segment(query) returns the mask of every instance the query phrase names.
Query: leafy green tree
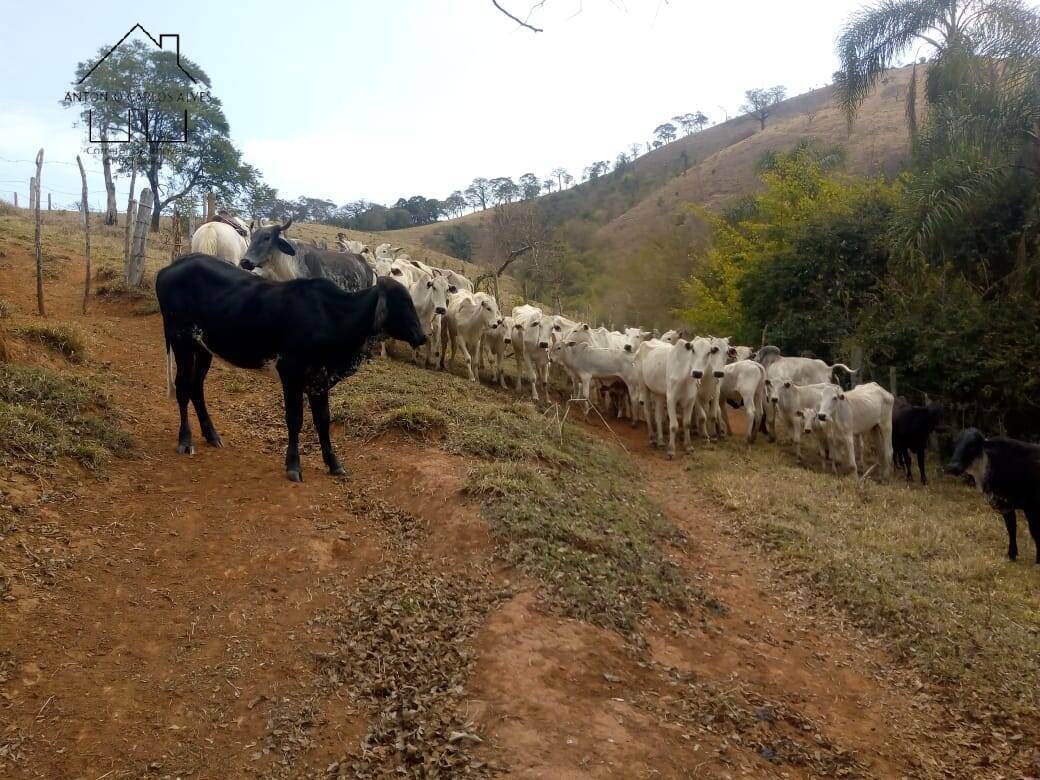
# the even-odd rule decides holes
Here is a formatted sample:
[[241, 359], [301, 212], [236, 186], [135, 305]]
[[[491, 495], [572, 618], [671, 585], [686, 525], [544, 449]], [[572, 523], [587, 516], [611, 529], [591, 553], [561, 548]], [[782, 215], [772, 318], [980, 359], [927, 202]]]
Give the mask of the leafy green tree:
[[444, 208], [447, 213], [456, 218], [461, 216], [467, 205], [464, 194], [460, 190], [455, 190], [444, 201]]
[[[212, 86], [210, 78], [198, 64], [183, 56], [178, 64], [176, 53], [153, 48], [138, 40], [128, 40], [112, 53], [86, 80], [85, 85], [96, 91], [108, 91], [121, 97], [109, 109], [129, 112], [130, 142], [115, 145], [112, 155], [123, 173], [135, 168], [146, 177], [155, 197], [151, 223], [152, 231], [158, 230], [160, 215], [169, 204], [193, 191], [213, 188], [222, 202], [234, 202], [249, 182], [242, 172], [241, 154], [230, 141], [228, 123], [219, 100], [208, 91]], [[184, 142], [169, 143], [185, 136], [185, 115], [187, 111], [187, 138]], [[182, 67], [198, 80], [194, 83], [186, 76]]]
[[520, 194], [523, 199], [528, 200], [537, 197], [541, 191], [541, 183], [539, 178], [533, 173], [525, 173], [519, 179]]
[[521, 193], [520, 189], [510, 177], [498, 177], [491, 180], [492, 195], [496, 204], [506, 204], [511, 203], [519, 197]]
[[477, 177], [471, 183], [464, 192], [467, 201], [475, 210], [478, 206], [481, 210], [486, 210], [489, 202], [491, 201], [493, 193], [493, 188], [491, 183], [487, 178], [481, 177]]

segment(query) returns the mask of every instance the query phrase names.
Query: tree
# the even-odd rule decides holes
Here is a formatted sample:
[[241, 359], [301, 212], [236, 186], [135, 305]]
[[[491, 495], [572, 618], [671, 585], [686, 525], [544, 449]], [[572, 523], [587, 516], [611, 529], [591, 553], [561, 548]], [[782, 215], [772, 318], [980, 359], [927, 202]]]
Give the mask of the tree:
[[520, 193], [520, 188], [513, 181], [510, 177], [498, 177], [491, 180], [492, 193], [496, 204], [511, 203], [519, 197]]
[[564, 187], [564, 183], [565, 177], [569, 181], [573, 179], [563, 167], [558, 167], [553, 169], [551, 175], [557, 179], [559, 189], [562, 190]]
[[241, 209], [253, 219], [258, 219], [271, 216], [278, 198], [276, 189], [264, 183], [257, 171], [255, 176], [245, 190], [241, 202]]
[[594, 181], [609, 170], [610, 164], [608, 161], [596, 161], [585, 168], [583, 172], [583, 179], [590, 181]]
[[537, 197], [541, 191], [541, 183], [538, 177], [533, 173], [526, 173], [519, 177], [519, 184], [522, 198], [528, 200]]
[[668, 143], [675, 139], [676, 135], [676, 127], [670, 123], [664, 123], [654, 129], [654, 135], [661, 145]]
[[489, 202], [492, 196], [492, 187], [491, 183], [487, 178], [481, 177], [476, 177], [465, 191], [465, 196], [468, 202], [475, 210], [479, 206], [481, 210], [486, 210]]
[[693, 132], [695, 125], [695, 115], [692, 113], [686, 113], [672, 117], [672, 121], [679, 125], [682, 128], [684, 135], [688, 135]]
[[563, 170], [562, 177], [562, 183], [564, 187], [569, 187], [574, 180], [573, 176], [567, 172]]
[[629, 147], [630, 155], [630, 159], [634, 161], [639, 155], [642, 148], [642, 144], [638, 143], [632, 143]]
[[443, 202], [444, 208], [447, 213], [456, 218], [461, 216], [467, 204], [464, 194], [458, 190], [454, 190]]
[[[173, 52], [153, 49], [139, 40], [128, 40], [110, 54], [103, 64], [84, 82], [93, 90], [104, 90], [118, 95], [121, 100], [115, 102], [125, 114], [129, 111], [130, 142], [117, 144], [113, 156], [123, 173], [135, 168], [145, 175], [155, 197], [151, 222], [152, 231], [158, 231], [160, 215], [169, 204], [195, 190], [214, 189], [225, 203], [234, 202], [248, 183], [242, 172], [241, 154], [229, 141], [229, 127], [219, 100], [208, 91], [204, 96], [195, 90], [212, 88], [210, 79], [198, 64]], [[193, 85], [183, 71], [188, 70], [198, 82]]]
[[547, 194], [551, 193], [555, 182], [552, 178], [548, 178], [542, 181], [542, 186], [544, 190]]
[[[934, 50], [933, 60], [938, 67], [929, 69], [927, 85], [928, 99], [934, 102], [943, 88], [950, 89], [957, 80], [942, 79], [944, 66], [960, 60], [959, 54], [970, 49], [980, 55], [999, 56], [1008, 43], [1027, 42], [1036, 35], [1036, 15], [1016, 0], [887, 0], [853, 15], [838, 40], [837, 50], [841, 67], [835, 74], [836, 98], [851, 124], [861, 104], [898, 57], [916, 45], [925, 44]], [[908, 91], [908, 116], [912, 115], [916, 89]]]
[[773, 114], [775, 106], [786, 98], [786, 88], [778, 85], [771, 88], [758, 88], [745, 91], [745, 102], [741, 108], [743, 112], [758, 119], [762, 130], [765, 129], [767, 118]]
[[[104, 224], [115, 225], [117, 208], [115, 186], [112, 174], [112, 158], [110, 145], [108, 139], [115, 129], [125, 122], [126, 117], [125, 108], [115, 101], [102, 100], [94, 101], [88, 100], [78, 103], [71, 100], [63, 100], [62, 104], [67, 108], [77, 104], [80, 108], [80, 124], [88, 128], [88, 142], [92, 133], [100, 142], [102, 167], [106, 191], [106, 208]], [[77, 63], [73, 85], [74, 89], [78, 89], [93, 63]], [[100, 90], [104, 90], [110, 85], [105, 81], [106, 72], [102, 72], [91, 82]], [[106, 55], [107, 48], [103, 47], [98, 50], [96, 62]]]
[[709, 117], [699, 110], [693, 115], [693, 126], [695, 131], [698, 132], [702, 131], [710, 122]]

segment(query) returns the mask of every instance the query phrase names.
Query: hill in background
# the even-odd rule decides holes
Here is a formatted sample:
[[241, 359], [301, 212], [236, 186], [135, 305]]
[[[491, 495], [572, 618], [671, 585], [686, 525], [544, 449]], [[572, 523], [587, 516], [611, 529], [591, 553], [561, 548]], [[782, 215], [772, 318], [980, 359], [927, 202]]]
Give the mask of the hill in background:
[[[569, 298], [570, 308], [619, 324], [623, 318], [664, 325], [670, 315], [657, 294], [644, 301], [633, 286], [640, 284], [642, 269], [632, 267], [639, 253], [665, 240], [674, 246], [696, 247], [707, 236], [704, 224], [688, 209], [688, 203], [716, 211], [741, 197], [757, 192], [760, 184], [755, 168], [766, 152], [787, 150], [807, 136], [829, 144], [841, 144], [847, 152], [846, 169], [853, 174], [896, 173], [908, 149], [904, 110], [910, 67], [892, 71], [864, 104], [851, 132], [833, 97], [833, 85], [788, 99], [778, 105], [762, 131], [756, 118], [742, 116], [679, 139], [646, 154], [618, 170], [558, 193], [503, 208], [509, 211], [530, 208], [533, 202], [540, 211], [549, 235], [572, 246], [588, 269], [585, 288], [578, 299]], [[499, 262], [491, 235], [494, 208], [435, 224], [372, 235], [380, 240], [417, 245], [442, 252], [459, 254], [445, 237], [461, 230], [470, 238], [473, 248], [472, 260], [483, 266]], [[679, 261], [650, 284], [677, 286], [691, 269]]]

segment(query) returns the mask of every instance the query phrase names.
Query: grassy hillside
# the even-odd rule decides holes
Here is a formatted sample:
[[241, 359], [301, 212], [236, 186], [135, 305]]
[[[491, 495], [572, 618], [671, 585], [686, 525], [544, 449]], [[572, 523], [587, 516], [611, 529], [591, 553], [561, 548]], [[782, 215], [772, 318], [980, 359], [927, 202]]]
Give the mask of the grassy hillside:
[[[757, 190], [756, 164], [765, 152], [788, 149], [806, 136], [846, 147], [848, 171], [859, 174], [896, 172], [909, 146], [903, 110], [910, 68], [893, 71], [865, 103], [851, 133], [833, 98], [833, 87], [829, 86], [783, 101], [762, 131], [754, 118], [742, 116], [673, 142], [642, 156], [622, 170], [538, 200], [550, 224], [577, 249], [593, 255], [605, 276], [632, 260], [633, 253], [679, 227], [690, 242], [703, 235], [702, 224], [684, 208], [690, 202], [713, 210]], [[445, 248], [441, 236], [454, 225], [464, 225], [474, 232], [475, 262], [488, 262], [485, 237], [491, 210], [425, 226], [373, 235], [373, 239]], [[624, 302], [610, 299], [608, 288], [592, 293], [598, 310], [617, 310]]]

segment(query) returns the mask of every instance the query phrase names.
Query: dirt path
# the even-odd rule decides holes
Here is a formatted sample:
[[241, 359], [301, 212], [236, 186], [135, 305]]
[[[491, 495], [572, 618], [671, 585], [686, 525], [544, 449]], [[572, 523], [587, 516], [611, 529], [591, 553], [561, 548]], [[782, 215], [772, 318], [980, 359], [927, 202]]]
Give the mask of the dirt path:
[[[87, 318], [77, 314], [78, 282], [67, 277], [47, 284], [51, 317], [74, 322], [92, 335], [96, 362], [106, 366], [115, 399], [138, 446], [130, 458], [115, 461], [102, 482], [74, 471], [52, 486], [0, 476], [0, 486], [20, 511], [18, 529], [0, 541], [0, 570], [11, 582], [10, 599], [0, 603], [3, 636], [0, 672], [0, 775], [51, 778], [322, 776], [328, 767], [350, 776], [345, 759], [371, 726], [364, 704], [329, 682], [322, 660], [343, 641], [330, 617], [368, 574], [419, 567], [448, 580], [484, 570], [511, 595], [490, 610], [473, 643], [475, 667], [461, 694], [463, 712], [485, 736], [480, 755], [518, 777], [635, 777], [812, 776], [828, 765], [833, 771], [889, 777], [914, 772], [933, 717], [920, 701], [894, 687], [882, 653], [838, 623], [805, 611], [764, 562], [721, 531], [726, 517], [687, 485], [680, 462], [666, 463], [625, 426], [614, 427], [643, 468], [646, 484], [687, 538], [673, 558], [723, 609], [696, 617], [654, 610], [639, 645], [591, 626], [547, 615], [539, 607], [533, 585], [494, 561], [494, 545], [475, 507], [459, 496], [468, 464], [439, 450], [388, 437], [362, 446], [341, 440], [340, 452], [353, 477], [344, 482], [327, 478], [312, 447], [305, 457], [306, 483], [290, 484], [281, 473], [279, 433], [253, 430], [235, 410], [245, 402], [278, 406], [276, 385], [268, 398], [235, 400], [212, 391], [210, 405], [226, 446], [187, 458], [175, 455], [176, 408], [165, 399], [160, 320], [99, 302]], [[0, 293], [23, 315], [31, 311], [29, 257], [12, 251], [0, 271]], [[408, 520], [407, 528], [386, 523], [394, 511]], [[220, 388], [224, 372], [217, 368], [211, 381]], [[371, 511], [375, 495], [389, 510]]]

